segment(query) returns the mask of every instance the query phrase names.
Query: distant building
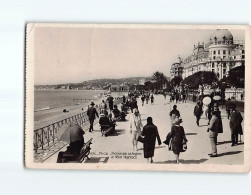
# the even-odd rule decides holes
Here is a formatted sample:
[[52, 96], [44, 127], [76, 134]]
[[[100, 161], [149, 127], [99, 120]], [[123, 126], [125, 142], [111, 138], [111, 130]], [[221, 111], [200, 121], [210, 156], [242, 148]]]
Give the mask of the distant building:
[[179, 57], [172, 65], [170, 71], [172, 78], [176, 76], [182, 76], [183, 79], [197, 72], [202, 71], [211, 71], [215, 73], [219, 79], [221, 79], [228, 76], [229, 70], [236, 67], [245, 65], [245, 48], [244, 41], [234, 40], [232, 35], [230, 31], [226, 29], [217, 29], [211, 36], [208, 43], [204, 45], [204, 42], [194, 45], [193, 52], [190, 56], [184, 58], [184, 60]]
[[111, 85], [110, 87], [110, 91], [113, 92], [128, 92], [129, 90], [129, 86], [127, 85], [122, 85], [124, 84], [120, 85]]
[[146, 80], [147, 79], [143, 78], [139, 80], [139, 85], [144, 85], [146, 81]]

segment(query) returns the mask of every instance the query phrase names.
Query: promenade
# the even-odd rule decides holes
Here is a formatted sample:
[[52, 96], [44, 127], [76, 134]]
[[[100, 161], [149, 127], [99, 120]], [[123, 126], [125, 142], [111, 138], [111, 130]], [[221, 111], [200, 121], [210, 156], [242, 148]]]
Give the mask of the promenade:
[[[217, 147], [218, 151], [218, 157], [214, 158], [210, 158], [207, 154], [211, 152], [211, 146], [209, 140], [207, 129], [207, 119], [206, 121], [203, 115], [198, 128], [195, 122], [195, 118], [193, 115], [194, 102], [189, 102], [185, 103], [178, 103], [177, 106], [183, 120], [182, 126], [184, 127], [188, 141], [188, 150], [180, 155], [180, 163], [183, 164], [242, 164], [244, 161], [244, 145], [242, 144], [231, 148], [231, 133], [229, 127], [229, 121], [227, 118], [225, 110], [221, 110], [222, 114], [223, 129], [223, 133], [218, 135], [218, 143]], [[143, 146], [140, 142], [138, 145], [139, 151], [132, 150], [131, 142], [132, 138], [129, 128], [129, 123], [128, 119], [129, 115], [127, 115], [127, 121], [123, 122], [117, 122], [116, 130], [118, 134], [106, 137], [101, 137], [100, 128], [97, 123], [94, 127], [94, 132], [90, 133], [87, 131], [85, 135], [85, 141], [87, 141], [91, 138], [93, 138], [93, 143], [91, 146], [90, 160], [86, 160], [82, 163], [147, 163], [143, 156]], [[137, 99], [140, 113], [142, 118], [143, 125], [146, 125], [146, 118], [150, 115], [153, 119], [153, 123], [157, 126], [162, 142], [164, 141], [167, 134], [171, 129], [169, 113], [174, 103], [169, 103], [169, 97], [165, 98], [161, 95], [155, 95], [155, 100], [154, 104], [146, 104], [142, 107], [140, 99]], [[155, 154], [153, 160], [155, 164], [171, 164], [175, 163], [175, 157], [172, 151], [169, 151], [167, 146], [163, 143], [159, 146], [156, 145]], [[56, 163], [58, 152], [57, 152], [43, 163]], [[62, 151], [66, 150], [66, 146], [61, 149]], [[244, 140], [243, 135], [241, 140]]]

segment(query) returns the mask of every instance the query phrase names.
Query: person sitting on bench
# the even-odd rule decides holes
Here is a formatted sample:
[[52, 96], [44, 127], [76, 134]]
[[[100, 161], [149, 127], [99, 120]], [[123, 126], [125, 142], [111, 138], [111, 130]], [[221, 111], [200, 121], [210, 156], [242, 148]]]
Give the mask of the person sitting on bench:
[[108, 113], [106, 110], [103, 115], [102, 114], [99, 121], [100, 127], [101, 125], [101, 130], [102, 136], [108, 135], [105, 133], [114, 133], [115, 131], [115, 123], [108, 117]]
[[[84, 145], [84, 135], [85, 133], [79, 125], [75, 124], [70, 124], [69, 129], [70, 133], [69, 134], [70, 143], [66, 150], [67, 151], [63, 151], [59, 152], [57, 162], [58, 163], [73, 161], [77, 161], [75, 160], [79, 157], [81, 150]], [[65, 157], [66, 156], [68, 157]]]
[[120, 120], [121, 116], [121, 113], [117, 107], [117, 105], [114, 105], [114, 108], [112, 112], [113, 112], [114, 118], [116, 120]]

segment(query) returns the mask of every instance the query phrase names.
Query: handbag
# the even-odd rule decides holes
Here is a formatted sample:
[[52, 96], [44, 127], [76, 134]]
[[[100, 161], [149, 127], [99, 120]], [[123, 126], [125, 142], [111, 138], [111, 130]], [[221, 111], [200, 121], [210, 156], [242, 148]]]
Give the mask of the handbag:
[[141, 136], [139, 136], [137, 140], [138, 141], [142, 143], [144, 143], [145, 139]]
[[183, 139], [182, 146], [182, 150], [184, 153], [187, 149], [187, 142], [184, 140]]

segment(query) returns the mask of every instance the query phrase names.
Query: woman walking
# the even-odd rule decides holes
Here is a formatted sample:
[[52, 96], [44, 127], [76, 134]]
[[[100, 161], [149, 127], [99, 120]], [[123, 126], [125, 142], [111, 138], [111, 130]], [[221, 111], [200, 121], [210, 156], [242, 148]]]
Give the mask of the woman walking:
[[129, 128], [130, 128], [130, 132], [132, 135], [132, 148], [133, 150], [137, 150], [137, 146], [138, 142], [137, 140], [138, 138], [141, 134], [141, 128], [143, 128], [143, 125], [141, 121], [141, 117], [139, 112], [137, 108], [135, 108], [134, 107], [133, 112], [130, 117]]
[[181, 125], [180, 127], [181, 120], [178, 118], [177, 118], [173, 121], [174, 125], [173, 127], [172, 125], [171, 131], [169, 135], [172, 140], [171, 143], [172, 150], [175, 155], [176, 159], [176, 163], [179, 164], [179, 158], [180, 152], [183, 152], [183, 144], [187, 142], [187, 140], [185, 134], [184, 128]]
[[154, 156], [154, 151], [155, 149], [156, 137], [158, 141], [158, 145], [161, 145], [161, 140], [158, 131], [157, 127], [153, 124], [151, 116], [147, 118], [147, 123], [144, 127], [143, 129], [142, 136], [146, 136], [144, 138], [143, 146], [144, 152], [144, 158], [146, 158], [148, 163], [153, 163], [153, 161], [152, 157]]

